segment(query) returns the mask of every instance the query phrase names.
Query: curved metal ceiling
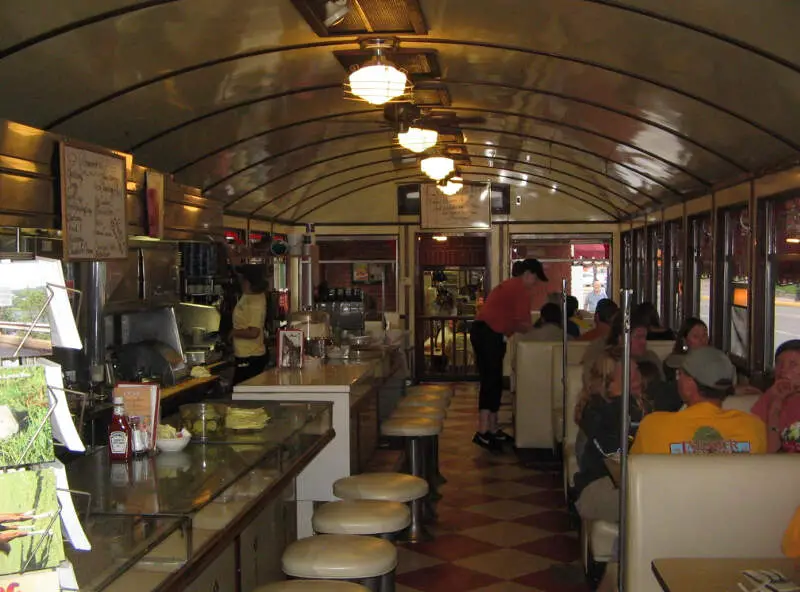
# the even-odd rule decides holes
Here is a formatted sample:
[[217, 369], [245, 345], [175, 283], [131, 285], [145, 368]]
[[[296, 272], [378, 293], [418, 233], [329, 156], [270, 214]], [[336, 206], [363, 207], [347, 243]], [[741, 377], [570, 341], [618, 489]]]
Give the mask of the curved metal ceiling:
[[[504, 180], [518, 188], [559, 185], [558, 198], [576, 202], [578, 210], [614, 219], [708, 190], [709, 186], [797, 161], [800, 150], [800, 122], [793, 114], [800, 91], [800, 48], [792, 28], [800, 16], [800, 3], [771, 0], [760, 1], [756, 20], [748, 7], [724, 0], [666, 3], [653, 0], [493, 0], [489, 12], [485, 0], [419, 0], [431, 35], [400, 35], [402, 47], [435, 49], [442, 74], [437, 83], [449, 90], [453, 110], [464, 116], [483, 115], [485, 123], [462, 126], [470, 162], [462, 167], [468, 178]], [[314, 213], [368, 193], [394, 201], [393, 185], [401, 179], [414, 179], [412, 163], [392, 143], [392, 133], [383, 123], [382, 110], [344, 100], [340, 86], [346, 74], [332, 52], [357, 47], [356, 37], [318, 37], [289, 0], [76, 0], [54, 4], [48, 0], [8, 0], [0, 27], [0, 116], [117, 149], [133, 151], [138, 161], [165, 171], [225, 202], [231, 213], [313, 221]], [[341, 220], [346, 223], [349, 209], [342, 206]]]

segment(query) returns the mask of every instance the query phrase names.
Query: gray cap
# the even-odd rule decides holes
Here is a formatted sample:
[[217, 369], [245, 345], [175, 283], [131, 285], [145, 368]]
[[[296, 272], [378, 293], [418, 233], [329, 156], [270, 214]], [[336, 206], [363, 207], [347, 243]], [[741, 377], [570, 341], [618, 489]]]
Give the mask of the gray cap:
[[708, 388], [719, 390], [728, 390], [736, 384], [736, 369], [726, 354], [716, 348], [708, 346], [694, 349], [685, 354], [671, 354], [665, 362], [667, 366], [683, 371], [690, 376], [698, 383]]

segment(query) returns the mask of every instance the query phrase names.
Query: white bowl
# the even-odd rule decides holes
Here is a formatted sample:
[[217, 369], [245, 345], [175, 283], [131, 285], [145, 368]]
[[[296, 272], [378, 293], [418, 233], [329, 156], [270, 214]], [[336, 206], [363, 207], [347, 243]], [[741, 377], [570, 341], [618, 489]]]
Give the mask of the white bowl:
[[191, 436], [184, 435], [182, 438], [162, 439], [156, 439], [156, 446], [158, 450], [164, 453], [170, 453], [179, 452], [186, 448], [191, 440]]

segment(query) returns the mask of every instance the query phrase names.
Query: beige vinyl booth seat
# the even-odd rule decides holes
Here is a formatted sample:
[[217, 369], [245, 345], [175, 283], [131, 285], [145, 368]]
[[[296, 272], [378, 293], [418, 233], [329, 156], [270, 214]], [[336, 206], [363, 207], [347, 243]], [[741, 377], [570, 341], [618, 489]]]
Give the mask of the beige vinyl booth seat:
[[[552, 357], [552, 409], [551, 413], [555, 443], [564, 446], [562, 431], [563, 427], [564, 407], [562, 378], [563, 374], [563, 364], [561, 348], [555, 348]], [[570, 368], [583, 368], [582, 361], [590, 342], [573, 341], [567, 343], [567, 356], [568, 382]], [[572, 420], [574, 401], [572, 405], [566, 404], [567, 426]], [[568, 390], [577, 384], [578, 391], [582, 386], [582, 373], [577, 376], [577, 380], [573, 379], [572, 384], [567, 386]], [[567, 439], [567, 443], [572, 443], [574, 449], [575, 438]]]
[[[611, 560], [614, 554], [616, 541], [619, 533], [619, 524], [602, 521], [587, 522], [583, 520], [581, 532], [581, 540], [585, 569], [589, 572], [593, 570], [592, 563], [606, 563]], [[726, 398], [722, 405], [723, 409], [734, 409], [749, 412], [759, 395], [737, 395]], [[575, 468], [577, 472], [577, 459], [574, 459]], [[570, 483], [574, 483], [574, 474]]]
[[628, 518], [626, 589], [638, 592], [660, 592], [661, 588], [652, 572], [651, 561], [662, 558], [737, 558], [780, 557], [783, 534], [800, 501], [800, 472], [795, 454], [741, 455], [647, 455], [633, 456], [629, 459], [627, 514]]

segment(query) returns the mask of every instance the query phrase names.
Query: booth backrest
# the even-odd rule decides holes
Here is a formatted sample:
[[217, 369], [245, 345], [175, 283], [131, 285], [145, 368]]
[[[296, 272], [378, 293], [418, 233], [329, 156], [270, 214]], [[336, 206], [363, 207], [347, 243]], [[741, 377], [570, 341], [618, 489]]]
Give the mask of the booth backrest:
[[663, 361], [671, 354], [674, 347], [674, 341], [647, 341], [647, 348], [657, 354], [659, 358]]
[[522, 448], [552, 448], [554, 439], [551, 416], [553, 407], [552, 396], [552, 382], [553, 350], [561, 351], [561, 342], [519, 342], [516, 348], [516, 394], [514, 400], [514, 416], [515, 446]]
[[567, 367], [567, 393], [566, 406], [563, 411], [566, 415], [566, 435], [565, 442], [569, 444], [574, 444], [580, 428], [575, 423], [573, 418], [574, 414], [574, 410], [582, 391], [583, 385], [583, 380], [582, 367], [579, 365], [571, 365]]
[[651, 561], [661, 558], [701, 558], [780, 557], [782, 536], [800, 501], [800, 475], [794, 455], [738, 455], [634, 455], [629, 457], [626, 550], [627, 556], [626, 589], [638, 592], [660, 592], [661, 588], [651, 572]]
[[[562, 378], [563, 361], [562, 360], [562, 349], [558, 347], [553, 349], [553, 353], [552, 360], [553, 364], [552, 369], [552, 386], [553, 406], [556, 410], [563, 408]], [[586, 349], [591, 342], [569, 341], [567, 344], [567, 366], [580, 366]]]
[[727, 397], [723, 402], [722, 407], [724, 409], [733, 409], [747, 412], [749, 413], [755, 403], [758, 399], [760, 395], [735, 395]]

